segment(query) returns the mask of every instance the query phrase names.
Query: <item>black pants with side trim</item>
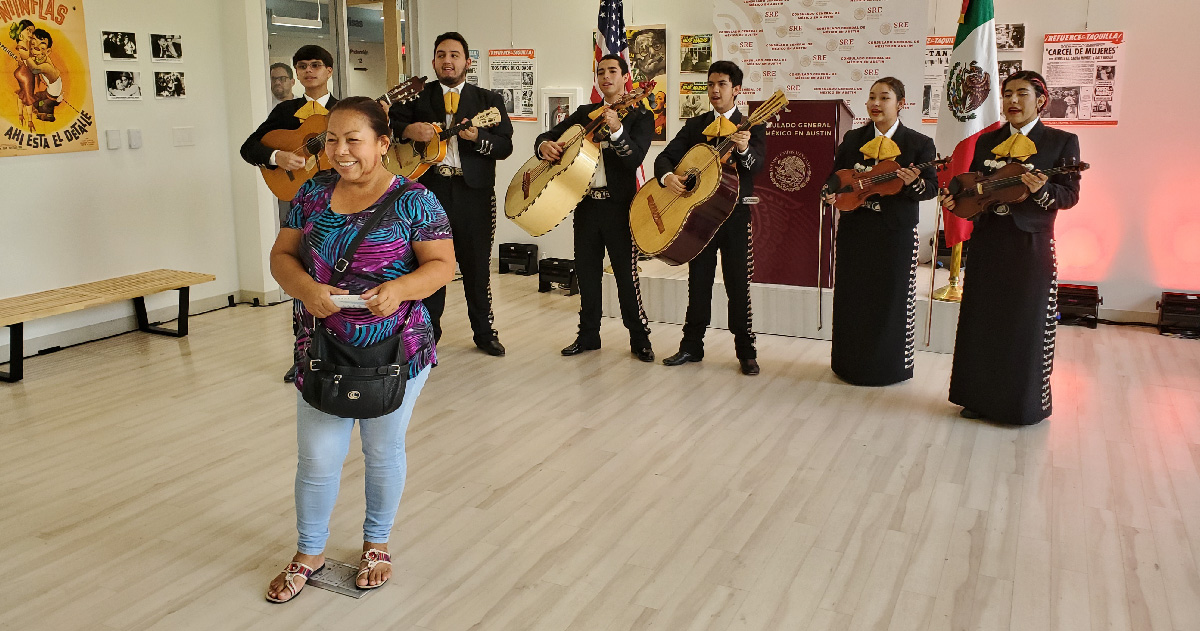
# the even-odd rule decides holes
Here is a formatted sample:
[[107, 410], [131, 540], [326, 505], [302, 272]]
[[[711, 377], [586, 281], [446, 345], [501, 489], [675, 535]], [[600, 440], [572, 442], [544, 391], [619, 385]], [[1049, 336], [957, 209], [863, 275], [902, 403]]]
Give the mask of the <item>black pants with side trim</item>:
[[[462, 281], [468, 315], [476, 344], [483, 344], [497, 336], [492, 326], [494, 321], [491, 304], [490, 279], [490, 262], [496, 222], [494, 189], [476, 189], [468, 187], [461, 176], [443, 177], [433, 168], [420, 178], [420, 183], [434, 193], [446, 211], [452, 232], [455, 256], [462, 274]], [[422, 301], [430, 314], [435, 336], [439, 341], [442, 333], [441, 318], [445, 308], [446, 286]]]

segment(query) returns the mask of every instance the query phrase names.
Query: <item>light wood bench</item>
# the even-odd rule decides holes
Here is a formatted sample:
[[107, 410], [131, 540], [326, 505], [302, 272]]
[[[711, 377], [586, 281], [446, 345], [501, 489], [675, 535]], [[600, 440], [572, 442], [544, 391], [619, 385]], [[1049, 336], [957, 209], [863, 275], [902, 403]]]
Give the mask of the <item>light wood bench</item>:
[[[162, 269], [142, 273], [20, 296], [0, 299], [0, 326], [8, 326], [10, 341], [9, 372], [0, 372], [0, 381], [15, 382], [23, 379], [23, 323], [40, 318], [72, 312], [88, 308], [132, 299], [136, 310], [138, 329], [145, 332], [176, 337], [186, 337], [190, 286], [216, 280], [214, 275]], [[174, 330], [150, 325], [143, 297], [168, 290], [179, 290], [178, 324]]]

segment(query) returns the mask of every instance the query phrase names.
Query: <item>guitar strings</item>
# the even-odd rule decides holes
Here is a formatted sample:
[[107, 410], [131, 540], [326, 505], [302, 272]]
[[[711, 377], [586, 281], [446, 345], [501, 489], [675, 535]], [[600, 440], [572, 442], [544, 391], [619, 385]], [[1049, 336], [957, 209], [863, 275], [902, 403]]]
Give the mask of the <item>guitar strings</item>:
[[[596, 131], [604, 124], [601, 116], [597, 116], [585, 127], [573, 134], [564, 144], [571, 145]], [[645, 97], [645, 89], [640, 89], [634, 92], [629, 93], [616, 104], [619, 110], [626, 109]], [[554, 166], [554, 162], [543, 159], [528, 172], [531, 178], [535, 179], [543, 175]], [[602, 109], [606, 110], [613, 108], [606, 103]]]
[[[777, 92], [765, 102], [739, 126], [738, 130], [743, 131], [764, 122], [786, 106], [788, 102], [781, 92]], [[721, 156], [725, 154], [732, 142], [730, 138], [727, 138], [715, 147], [717, 161], [721, 162]], [[673, 195], [663, 206], [659, 216], [666, 216], [667, 212], [676, 201], [682, 199], [683, 195]], [[709, 168], [712, 163], [711, 156], [693, 173], [687, 174], [698, 176]]]

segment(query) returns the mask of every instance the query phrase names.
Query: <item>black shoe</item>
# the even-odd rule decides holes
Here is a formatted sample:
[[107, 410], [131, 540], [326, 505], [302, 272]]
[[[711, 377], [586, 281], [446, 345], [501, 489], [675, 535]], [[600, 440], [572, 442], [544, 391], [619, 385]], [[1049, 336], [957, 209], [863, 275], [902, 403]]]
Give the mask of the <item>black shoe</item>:
[[961, 417], [974, 420], [981, 419], [984, 417], [980, 414], [967, 408], [963, 408], [959, 413]]
[[285, 374], [282, 380], [286, 383], [294, 383], [298, 370], [298, 365], [294, 363]]
[[587, 344], [580, 342], [578, 339], [567, 347], [563, 348], [560, 353], [564, 356], [573, 356], [588, 351], [601, 349], [599, 344]]
[[486, 353], [492, 356], [504, 356], [506, 351], [505, 347], [496, 338], [485, 342], [476, 344], [477, 347]]
[[760, 374], [760, 369], [756, 359], [739, 359], [742, 374], [751, 376]]
[[640, 349], [631, 349], [631, 351], [640, 361], [649, 363], [654, 361], [655, 357], [654, 353], [651, 347], [645, 347]]
[[698, 362], [702, 360], [702, 357], [696, 356], [684, 351], [680, 351], [675, 354], [661, 361], [663, 364], [669, 366], [678, 366], [690, 362]]

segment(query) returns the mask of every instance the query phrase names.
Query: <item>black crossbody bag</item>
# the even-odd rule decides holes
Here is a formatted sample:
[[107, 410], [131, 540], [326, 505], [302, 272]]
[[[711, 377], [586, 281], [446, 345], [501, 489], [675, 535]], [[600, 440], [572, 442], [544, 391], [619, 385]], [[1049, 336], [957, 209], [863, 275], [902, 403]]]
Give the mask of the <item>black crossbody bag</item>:
[[[301, 364], [302, 376], [301, 394], [305, 401], [318, 410], [343, 418], [367, 419], [387, 415], [399, 408], [403, 402], [409, 367], [408, 359], [402, 337], [408, 321], [407, 317], [394, 335], [366, 347], [356, 347], [338, 340], [324, 324], [323, 319], [316, 319], [308, 350]], [[377, 227], [386, 211], [406, 192], [415, 186], [409, 181], [382, 201], [336, 263], [328, 285], [336, 287], [343, 278], [355, 252], [371, 230]]]

